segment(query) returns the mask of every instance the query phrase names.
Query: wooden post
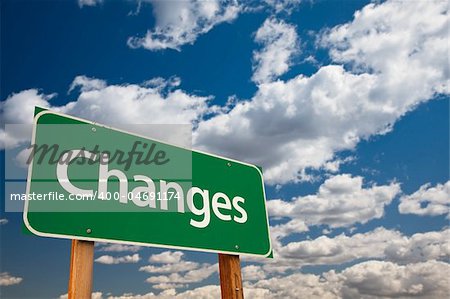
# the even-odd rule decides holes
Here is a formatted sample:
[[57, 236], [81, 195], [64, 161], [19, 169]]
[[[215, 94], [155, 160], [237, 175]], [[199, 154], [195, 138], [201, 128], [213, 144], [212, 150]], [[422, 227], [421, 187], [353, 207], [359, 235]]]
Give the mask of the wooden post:
[[94, 247], [94, 242], [90, 241], [72, 240], [71, 255], [70, 272], [68, 290], [68, 299], [84, 299], [91, 298], [92, 292]]
[[239, 256], [237, 255], [219, 254], [219, 268], [221, 291], [221, 295], [222, 299], [243, 299], [244, 297], [243, 292], [240, 262]]

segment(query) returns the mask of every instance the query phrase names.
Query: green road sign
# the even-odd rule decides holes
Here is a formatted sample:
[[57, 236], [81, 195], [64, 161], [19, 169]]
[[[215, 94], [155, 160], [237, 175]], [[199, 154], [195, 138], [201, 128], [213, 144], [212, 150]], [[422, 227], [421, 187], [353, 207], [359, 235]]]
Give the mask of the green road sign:
[[110, 242], [224, 253], [269, 256], [271, 249], [262, 173], [256, 166], [217, 156], [172, 145], [81, 119], [46, 110], [37, 110], [34, 122], [24, 213], [24, 223], [31, 232], [40, 236]]

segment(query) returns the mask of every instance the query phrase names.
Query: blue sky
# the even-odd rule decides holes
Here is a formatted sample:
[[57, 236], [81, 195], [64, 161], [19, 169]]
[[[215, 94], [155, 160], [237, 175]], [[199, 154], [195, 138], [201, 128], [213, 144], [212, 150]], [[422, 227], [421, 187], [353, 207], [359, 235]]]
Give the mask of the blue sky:
[[[449, 271], [449, 119], [448, 4], [444, 1], [295, 1], [170, 1], [23, 1], [1, 0], [1, 124], [31, 124], [34, 106], [38, 105], [102, 123], [193, 123], [193, 147], [263, 166], [275, 259], [242, 259], [245, 292], [248, 298], [296, 298], [300, 293], [309, 298], [358, 298], [397, 297], [441, 298], [449, 293], [447, 275]], [[96, 298], [214, 298], [219, 296], [216, 255], [189, 251], [177, 252], [157, 248], [113, 247], [104, 244], [96, 247], [94, 271], [94, 289]], [[71, 242], [22, 234], [22, 214], [6, 212], [2, 204], [0, 218], [1, 245], [0, 282], [2, 298], [56, 298], [66, 293]], [[0, 128], [1, 148], [14, 149], [29, 142], [29, 135], [15, 136]], [[2, 173], [3, 188], [12, 182], [5, 179], [5, 169]]]

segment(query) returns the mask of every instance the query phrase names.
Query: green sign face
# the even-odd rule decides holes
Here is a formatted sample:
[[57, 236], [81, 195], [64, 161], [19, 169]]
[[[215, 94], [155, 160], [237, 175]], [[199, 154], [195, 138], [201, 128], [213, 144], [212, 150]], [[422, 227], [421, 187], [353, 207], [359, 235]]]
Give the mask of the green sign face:
[[172, 145], [58, 113], [44, 110], [37, 113], [34, 123], [24, 214], [24, 223], [31, 232], [39, 236], [100, 241], [225, 253], [270, 256], [271, 249], [262, 173], [256, 166]]

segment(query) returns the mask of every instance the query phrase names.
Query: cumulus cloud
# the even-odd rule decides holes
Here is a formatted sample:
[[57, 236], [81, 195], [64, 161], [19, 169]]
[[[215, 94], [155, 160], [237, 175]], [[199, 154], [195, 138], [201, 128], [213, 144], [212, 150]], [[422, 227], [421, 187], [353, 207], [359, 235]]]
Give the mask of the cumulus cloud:
[[114, 257], [109, 255], [105, 255], [101, 256], [96, 259], [95, 258], [95, 262], [108, 265], [117, 264], [131, 263], [135, 263], [139, 262], [141, 258], [140, 258], [139, 254], [132, 254], [134, 255], [129, 255], [117, 257]]
[[[92, 292], [92, 294], [91, 299], [101, 299], [106, 298], [104, 297], [102, 292]], [[68, 294], [64, 294], [59, 296], [59, 299], [68, 299]]]
[[296, 265], [335, 265], [363, 258], [380, 258], [384, 256], [384, 251], [387, 246], [389, 241], [403, 238], [399, 232], [387, 230], [383, 228], [379, 228], [371, 232], [349, 236], [342, 234], [332, 238], [326, 236], [322, 236], [316, 239], [296, 242], [291, 242], [277, 249], [277, 254], [287, 262], [294, 261]]
[[154, 254], [149, 258], [149, 262], [169, 264], [176, 263], [180, 262], [182, 258], [184, 255], [184, 253], [180, 251], [165, 251], [159, 254]]
[[165, 290], [170, 289], [174, 289], [186, 287], [187, 285], [182, 284], [166, 283], [160, 283], [152, 286], [155, 289]]
[[107, 86], [106, 81], [98, 79], [92, 78], [87, 77], [87, 76], [82, 75], [75, 77], [75, 78], [71, 84], [68, 92], [70, 93], [72, 91], [76, 88], [79, 87], [82, 92], [85, 92], [89, 91], [102, 89], [106, 87]]
[[415, 234], [410, 237], [405, 236], [397, 231], [378, 228], [373, 231], [365, 233], [360, 233], [350, 236], [342, 234], [332, 238], [326, 236], [322, 236], [316, 239], [296, 242], [291, 242], [277, 249], [277, 253], [281, 259], [286, 259], [286, 263], [292, 263], [295, 265], [336, 265], [360, 259], [372, 259], [376, 258], [385, 259], [398, 263], [404, 263], [421, 262], [429, 260], [444, 260], [450, 257], [450, 248], [447, 242], [450, 235], [450, 230], [445, 230], [437, 232], [419, 233]]
[[269, 17], [257, 31], [255, 35], [255, 41], [263, 46], [262, 49], [253, 53], [254, 69], [252, 80], [257, 83], [263, 83], [272, 81], [281, 75], [288, 71], [293, 56], [299, 52], [298, 45], [298, 38], [295, 26], [288, 24], [283, 21], [277, 20]]
[[188, 271], [182, 274], [178, 273], [173, 273], [169, 275], [152, 276], [146, 279], [147, 283], [155, 284], [167, 283], [176, 284], [197, 283], [206, 279], [218, 271], [218, 264], [204, 264], [200, 268]]
[[400, 198], [399, 212], [403, 214], [413, 214], [430, 216], [445, 215], [450, 218], [450, 181], [448, 181], [444, 184], [437, 184], [434, 188], [429, 184], [422, 185], [419, 190], [409, 195], [405, 195]]
[[450, 245], [448, 241], [450, 238], [450, 229], [445, 229], [447, 230], [433, 232], [421, 233], [417, 233], [409, 237], [405, 237], [393, 239], [391, 241], [384, 249], [384, 255], [386, 259], [400, 263], [406, 263], [417, 262], [435, 259], [438, 260], [447, 260], [450, 256]]
[[[112, 118], [117, 123], [129, 123], [144, 124], [148, 123], [165, 124], [182, 124], [191, 123], [199, 120], [202, 114], [208, 112], [208, 107], [207, 102], [210, 98], [190, 95], [179, 89], [169, 91], [167, 94], [161, 92], [160, 86], [156, 85], [149, 87], [135, 84], [113, 85], [106, 86], [96, 83], [92, 84], [91, 81], [96, 79], [78, 81], [77, 85], [81, 87], [81, 92], [77, 101], [71, 102], [60, 108], [64, 112], [95, 120], [104, 123], [110, 123]], [[158, 85], [164, 85], [167, 83], [163, 81]], [[114, 100], [114, 106], [110, 103]]]
[[[39, 93], [39, 91], [35, 89], [29, 89], [11, 95], [5, 100], [0, 102], [0, 149], [10, 149], [16, 147], [22, 143], [22, 142], [31, 140], [31, 126], [33, 119], [34, 107], [38, 106], [46, 108], [52, 105], [48, 102], [56, 95], [54, 94], [45, 95]], [[29, 125], [22, 128], [14, 126], [14, 124]], [[11, 128], [7, 126], [11, 124]]]
[[144, 37], [131, 37], [128, 41], [128, 45], [133, 48], [137, 48], [141, 47], [146, 49], [153, 50], [174, 49], [179, 51], [181, 47], [186, 44], [193, 44], [199, 35], [205, 34], [215, 26], [222, 23], [233, 21], [238, 15], [241, 9], [237, 2], [233, 0], [219, 1], [221, 0], [199, 1], [194, 0], [180, 1], [158, 1], [149, 0], [153, 7], [153, 13], [156, 20], [156, 24], [154, 30], [148, 30]]
[[[372, 3], [355, 13], [354, 20], [350, 23], [333, 28], [321, 39], [324, 45], [331, 48], [330, 55], [336, 61], [350, 64], [353, 68], [359, 71], [369, 71], [378, 75], [380, 83], [387, 86], [379, 90], [381, 96], [390, 98], [394, 101], [394, 97], [403, 98], [411, 103], [429, 98], [435, 93], [449, 93], [450, 71], [448, 61], [448, 27], [449, 21], [448, 2], [439, 0], [430, 1], [387, 1], [381, 4]], [[393, 108], [392, 103], [385, 103], [385, 109]]]
[[15, 277], [6, 272], [1, 272], [0, 275], [0, 286], [6, 286], [15, 285], [21, 283], [23, 279], [20, 277]]
[[213, 265], [208, 263], [202, 264], [190, 261], [186, 261], [183, 259], [184, 253], [180, 251], [164, 251], [164, 252], [150, 256], [149, 262], [154, 264], [144, 266], [139, 268], [139, 271], [150, 273], [159, 273], [165, 275], [153, 275], [146, 280], [149, 283], [151, 283], [153, 288], [158, 289], [175, 289], [185, 287], [190, 283], [195, 283], [203, 281], [218, 271], [218, 264]]
[[309, 230], [307, 226], [303, 220], [299, 219], [293, 219], [285, 223], [276, 225], [270, 227], [270, 234], [272, 238], [276, 240], [280, 240], [292, 234], [305, 232]]
[[[146, 124], [195, 124], [207, 113], [215, 107], [208, 107], [209, 97], [202, 97], [189, 94], [179, 89], [173, 89], [176, 85], [171, 78], [167, 81], [159, 79], [151, 84], [147, 82], [140, 85], [136, 84], [108, 85], [102, 80], [95, 79], [84, 76], [77, 76], [71, 86], [71, 90], [77, 87], [81, 89], [77, 99], [62, 106], [52, 105], [51, 100], [55, 94], [45, 95], [34, 89], [27, 90], [10, 95], [6, 100], [0, 103], [1, 126], [0, 135], [0, 147], [12, 148], [31, 140], [31, 126], [22, 127], [18, 130], [4, 130], [4, 124], [31, 124], [33, 119], [34, 105], [73, 115], [106, 124]], [[187, 136], [182, 136], [178, 139], [179, 134], [172, 134], [174, 142]], [[165, 127], [164, 130], [170, 129]]]
[[274, 10], [275, 13], [285, 13], [290, 14], [293, 10], [297, 8], [302, 1], [303, 0], [265, 0], [264, 2], [270, 7]]
[[273, 277], [269, 279], [260, 280], [254, 283], [248, 283], [244, 286], [244, 290], [259, 289], [266, 290], [267, 292], [264, 297], [259, 298], [297, 298], [300, 293], [302, 297], [309, 298], [338, 298], [339, 284], [337, 283], [331, 283], [323, 279], [321, 276], [312, 274], [305, 274], [298, 273], [290, 275]]
[[371, 4], [355, 14], [353, 21], [331, 29], [321, 36], [319, 44], [330, 49], [330, 55], [334, 62], [346, 65], [329, 65], [321, 67], [316, 73], [310, 76], [299, 75], [289, 80], [260, 84], [258, 91], [249, 101], [240, 102], [229, 112], [220, 114], [200, 123], [194, 137], [197, 144], [206, 150], [262, 165], [265, 169], [265, 178], [270, 183], [283, 183], [310, 179], [307, 174], [308, 169], [319, 169], [335, 158], [335, 152], [354, 149], [357, 143], [374, 135], [389, 132], [395, 122], [422, 102], [432, 99], [437, 94], [448, 94], [449, 65], [447, 60], [448, 22], [447, 6], [445, 1], [388, 1], [380, 4]]
[[[253, 282], [246, 282], [244, 286], [244, 297], [249, 298], [297, 298], [300, 293], [305, 298], [329, 299], [346, 298], [350, 299], [357, 298], [371, 299], [380, 298], [428, 298], [432, 299], [445, 298], [450, 291], [447, 277], [450, 270], [450, 265], [444, 262], [432, 261], [402, 265], [396, 263], [370, 260], [349, 267], [340, 272], [332, 270], [321, 274], [322, 275], [297, 273], [263, 279]], [[173, 289], [168, 289], [158, 294], [151, 293], [143, 294], [126, 294], [119, 296], [110, 295], [96, 298], [119, 299], [155, 299], [178, 298], [198, 298], [205, 299], [220, 298], [220, 287], [216, 285], [207, 285], [178, 293]]]
[[100, 247], [95, 250], [102, 252], [136, 252], [142, 249], [142, 247], [134, 245], [114, 244], [105, 244], [95, 243], [97, 244], [95, 245]]
[[[140, 295], [140, 294], [132, 295], [134, 294], [126, 294], [119, 296], [108, 296], [103, 298], [112, 299], [170, 299], [174, 298], [187, 299], [214, 299], [221, 298], [220, 287], [216, 285], [207, 285], [188, 290], [178, 293], [173, 289], [168, 289], [158, 294], [150, 293]], [[269, 294], [269, 291], [265, 289], [251, 288], [248, 289], [244, 288], [244, 298], [268, 298], [264, 296]]]
[[305, 266], [332, 265], [340, 265], [362, 260], [377, 259], [390, 261], [400, 264], [423, 262], [431, 260], [447, 261], [450, 257], [450, 247], [448, 243], [450, 236], [450, 230], [435, 231], [424, 233], [417, 233], [411, 236], [404, 235], [398, 231], [379, 227], [372, 231], [350, 235], [343, 233], [333, 237], [323, 236], [310, 240], [282, 242], [279, 238], [272, 242], [275, 258], [263, 260], [252, 258], [244, 258], [249, 262], [258, 263], [267, 276], [277, 273], [285, 273], [289, 270], [297, 270]]
[[[367, 75], [354, 75], [347, 73], [339, 66], [328, 66], [321, 69], [310, 78], [299, 76], [286, 82], [278, 81], [261, 85], [257, 93], [251, 101], [239, 102], [228, 114], [224, 113], [200, 123], [194, 135], [196, 144], [207, 150], [261, 165], [265, 168], [265, 180], [270, 183], [284, 183], [306, 179], [306, 168], [311, 167], [320, 168], [323, 164], [332, 159], [334, 151], [354, 147], [358, 140], [358, 132], [370, 128], [370, 117], [364, 113], [371, 113], [364, 107], [367, 94], [366, 85], [373, 80]], [[379, 125], [374, 119], [372, 125]], [[365, 123], [359, 120], [365, 117]]]
[[151, 293], [143, 294], [126, 294], [119, 296], [109, 296], [105, 298], [110, 299], [169, 299], [173, 298], [192, 299], [209, 299], [220, 298], [220, 290], [219, 286], [206, 285], [206, 286], [199, 287], [192, 290], [188, 290], [180, 293], [177, 293], [175, 289], [168, 289], [158, 294]]
[[139, 268], [139, 271], [142, 271], [150, 273], [166, 273], [183, 272], [191, 270], [198, 269], [200, 266], [200, 264], [195, 262], [187, 261], [179, 261], [179, 262], [164, 264], [159, 266], [151, 265], [144, 266]]
[[[116, 122], [129, 123], [194, 123], [198, 127], [194, 133], [194, 145], [202, 149], [263, 166], [266, 181], [273, 184], [309, 180], [308, 170], [325, 168], [329, 165], [335, 166], [336, 152], [353, 149], [360, 140], [388, 132], [396, 121], [421, 103], [431, 99], [437, 94], [448, 94], [449, 67], [446, 60], [448, 15], [446, 1], [388, 1], [380, 4], [371, 4], [355, 14], [353, 21], [328, 30], [320, 38], [320, 45], [330, 49], [330, 55], [334, 62], [345, 64], [324, 66], [311, 76], [300, 75], [285, 81], [281, 80], [259, 84], [257, 93], [248, 101], [238, 102], [231, 111], [208, 108], [208, 98], [191, 95], [179, 89], [162, 93], [156, 88], [133, 84], [101, 86], [101, 82], [89, 84], [93, 79], [86, 78], [78, 79], [75, 85], [80, 85], [81, 93], [77, 100], [63, 106], [51, 108], [109, 124], [113, 118]], [[31, 123], [32, 105], [51, 106], [49, 100], [53, 95], [45, 96], [32, 88], [10, 96], [0, 107], [4, 123]], [[1, 141], [16, 144], [25, 137], [11, 136], [0, 130]], [[214, 116], [202, 121], [205, 114], [213, 111], [218, 113]], [[214, 5], [214, 1], [205, 1], [195, 5]], [[190, 2], [177, 2], [181, 6], [191, 6]], [[175, 8], [171, 7], [162, 9], [172, 12]], [[15, 120], [13, 110], [17, 110], [18, 116]], [[113, 97], [116, 105], [109, 105]], [[160, 1], [157, 5], [167, 5]]]
[[252, 281], [264, 279], [266, 278], [266, 273], [262, 268], [261, 266], [253, 265], [249, 265], [247, 266], [246, 266], [241, 269], [243, 282], [244, 281]]
[[290, 275], [261, 280], [255, 283], [247, 285], [247, 289], [256, 288], [268, 290], [268, 298], [295, 298], [300, 294], [306, 298], [377, 298], [383, 297], [398, 298], [442, 298], [450, 292], [447, 275], [450, 270], [449, 263], [433, 261], [404, 265], [399, 265], [391, 262], [373, 261], [367, 261], [350, 267], [338, 274], [333, 270], [319, 275], [298, 273]]
[[303, 220], [307, 225], [327, 225], [333, 228], [338, 227], [348, 227], [358, 223], [365, 223], [372, 219], [381, 218], [384, 214], [384, 207], [390, 203], [400, 191], [400, 185], [397, 183], [392, 183], [388, 185], [379, 186], [375, 184], [367, 187], [363, 187], [363, 178], [358, 176], [354, 177], [348, 174], [340, 174], [332, 177], [326, 180], [319, 188], [318, 192], [314, 195], [310, 195], [298, 197], [289, 202], [277, 199], [268, 201], [267, 205], [270, 217], [287, 217], [299, 220]]
[[450, 270], [450, 265], [447, 263], [432, 261], [422, 263], [403, 265], [398, 265], [392, 262], [374, 261], [370, 261], [364, 263], [358, 264], [348, 269], [337, 275], [337, 279], [344, 280], [340, 295], [345, 298], [377, 298], [381, 297], [402, 298], [443, 298], [448, 296], [450, 289], [447, 276]]

